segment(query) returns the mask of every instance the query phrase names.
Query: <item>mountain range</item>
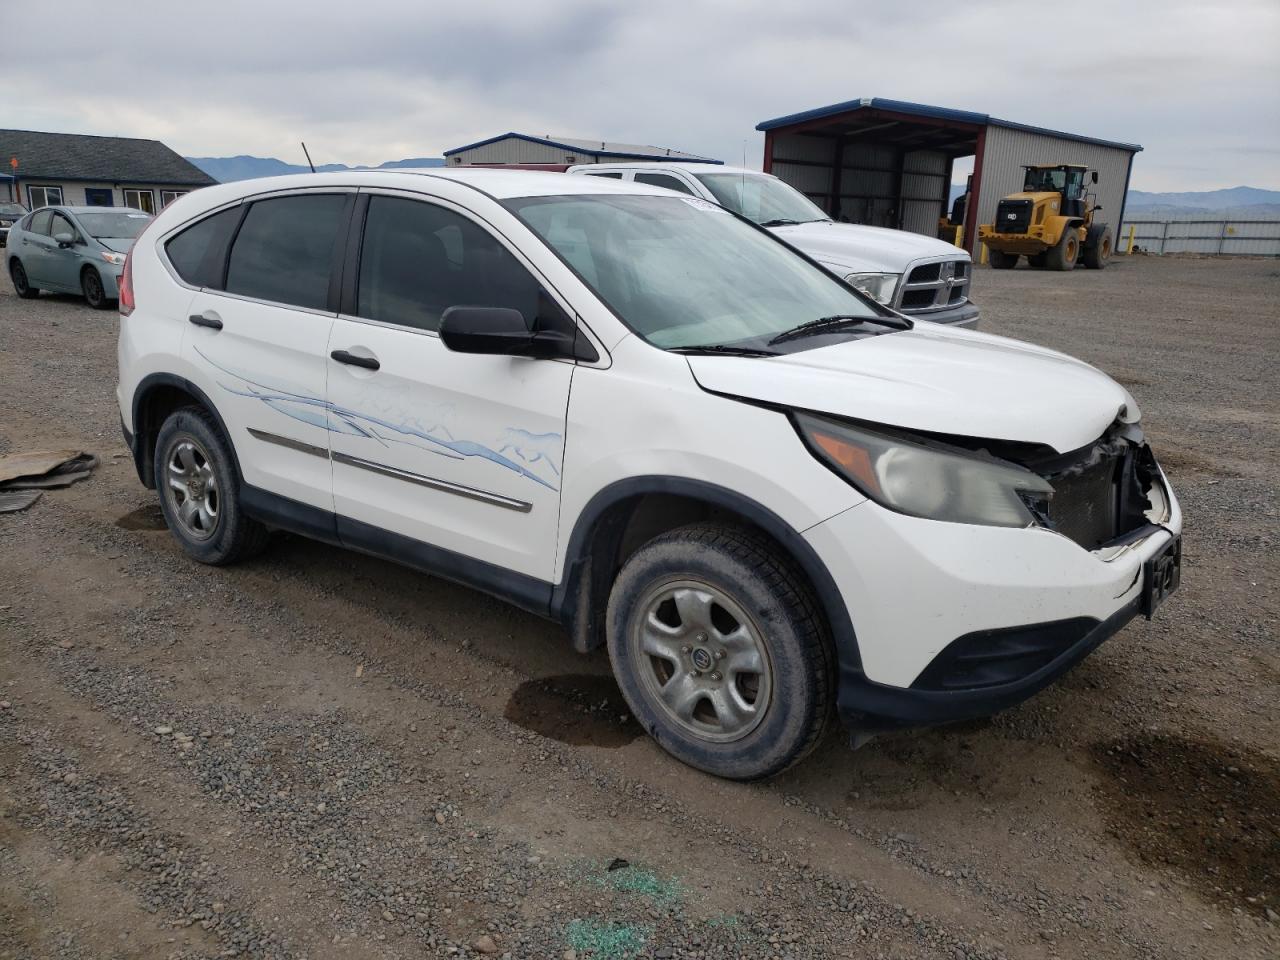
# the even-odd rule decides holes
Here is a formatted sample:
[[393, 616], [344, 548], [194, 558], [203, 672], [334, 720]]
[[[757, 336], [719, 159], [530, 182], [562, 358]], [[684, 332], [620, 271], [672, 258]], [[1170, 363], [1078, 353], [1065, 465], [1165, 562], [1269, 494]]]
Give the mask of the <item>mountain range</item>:
[[[229, 182], [247, 179], [309, 172], [309, 166], [302, 164], [293, 164], [274, 158], [264, 158], [243, 155], [231, 157], [186, 157], [188, 161], [219, 182]], [[429, 158], [411, 158], [383, 163], [376, 167], [353, 167], [343, 164], [325, 164], [316, 167], [316, 172], [329, 172], [356, 169], [384, 169], [438, 167], [444, 165], [444, 159], [439, 157]]]
[[[1128, 194], [1125, 207], [1126, 216], [1152, 219], [1189, 219], [1230, 217], [1240, 219], [1280, 219], [1280, 191], [1242, 186], [1232, 188], [1193, 192], [1151, 192], [1131, 189]], [[951, 201], [964, 192], [964, 184], [952, 184]]]

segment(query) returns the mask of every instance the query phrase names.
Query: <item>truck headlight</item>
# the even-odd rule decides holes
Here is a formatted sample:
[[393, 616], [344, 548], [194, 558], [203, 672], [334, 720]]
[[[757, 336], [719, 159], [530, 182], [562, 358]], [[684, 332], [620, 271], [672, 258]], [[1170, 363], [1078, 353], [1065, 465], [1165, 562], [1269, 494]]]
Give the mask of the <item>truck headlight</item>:
[[881, 304], [888, 305], [892, 302], [900, 275], [893, 273], [851, 273], [844, 277], [845, 282], [853, 286]]
[[1005, 462], [986, 459], [967, 451], [893, 437], [814, 415], [797, 412], [795, 422], [814, 455], [870, 499], [890, 509], [908, 515], [944, 521], [1010, 527], [1027, 527], [1038, 520], [1027, 503], [1047, 503], [1054, 493], [1051, 484], [1033, 472]]

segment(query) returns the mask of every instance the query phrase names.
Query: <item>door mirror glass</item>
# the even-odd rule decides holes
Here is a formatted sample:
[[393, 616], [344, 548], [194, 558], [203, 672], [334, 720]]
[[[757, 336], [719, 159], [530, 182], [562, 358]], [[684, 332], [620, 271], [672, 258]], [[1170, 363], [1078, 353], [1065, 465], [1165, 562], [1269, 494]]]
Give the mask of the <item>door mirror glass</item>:
[[1098, 171], [1091, 171], [1091, 181], [1094, 185], [1098, 183]]
[[448, 349], [461, 353], [518, 356], [543, 359], [576, 358], [575, 337], [565, 332], [550, 330], [532, 331], [520, 310], [496, 307], [454, 306], [444, 310], [439, 329], [441, 340]]

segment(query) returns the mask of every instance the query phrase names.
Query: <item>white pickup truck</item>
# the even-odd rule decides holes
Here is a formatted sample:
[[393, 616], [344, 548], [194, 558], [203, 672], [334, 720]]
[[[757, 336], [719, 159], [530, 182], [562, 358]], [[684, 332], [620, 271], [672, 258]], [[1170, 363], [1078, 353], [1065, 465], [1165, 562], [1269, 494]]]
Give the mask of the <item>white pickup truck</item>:
[[975, 329], [979, 318], [979, 308], [968, 299], [973, 264], [968, 253], [948, 243], [911, 232], [835, 222], [803, 194], [771, 175], [742, 168], [698, 163], [659, 162], [575, 165], [567, 173], [627, 180], [668, 188], [718, 203], [768, 229], [879, 302], [912, 318]]

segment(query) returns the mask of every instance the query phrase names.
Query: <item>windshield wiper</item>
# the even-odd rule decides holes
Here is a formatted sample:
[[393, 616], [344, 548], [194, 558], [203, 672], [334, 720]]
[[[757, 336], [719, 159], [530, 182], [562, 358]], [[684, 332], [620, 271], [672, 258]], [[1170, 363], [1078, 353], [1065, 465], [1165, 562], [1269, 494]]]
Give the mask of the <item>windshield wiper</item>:
[[768, 220], [759, 223], [760, 226], [767, 228], [788, 225], [794, 225], [808, 221], [803, 221], [787, 218], [776, 218]]
[[877, 316], [832, 315], [804, 322], [794, 327], [777, 334], [768, 341], [770, 345], [797, 338], [821, 333], [846, 326], [858, 324], [869, 324], [880, 325], [902, 330], [912, 329], [910, 323], [895, 317]]
[[741, 356], [771, 357], [777, 356], [777, 352], [759, 348], [745, 347], [726, 344], [705, 344], [673, 348], [670, 352], [685, 354], [721, 354]]

